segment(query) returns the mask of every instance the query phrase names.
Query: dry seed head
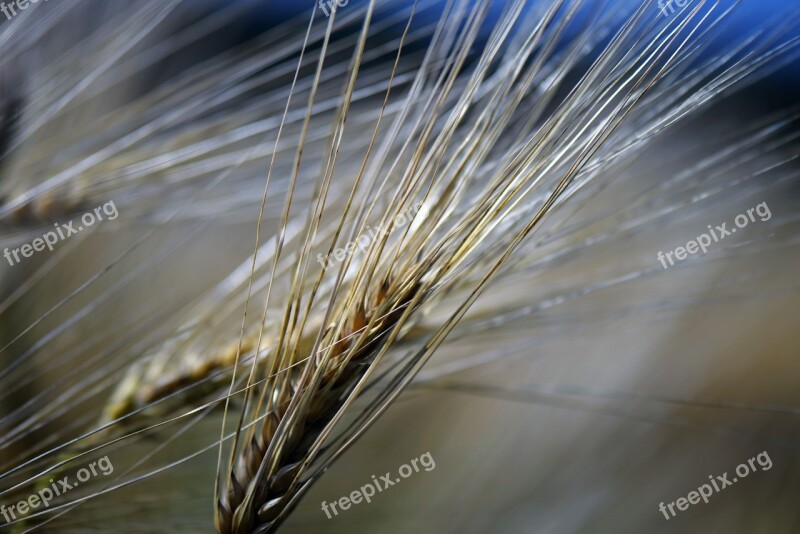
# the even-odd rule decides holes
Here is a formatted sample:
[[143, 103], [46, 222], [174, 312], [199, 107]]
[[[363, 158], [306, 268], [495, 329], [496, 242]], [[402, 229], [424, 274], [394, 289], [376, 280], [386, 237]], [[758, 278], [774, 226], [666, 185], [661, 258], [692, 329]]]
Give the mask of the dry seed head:
[[[160, 405], [152, 411], [162, 413], [176, 405], [191, 408], [192, 402], [213, 392], [221, 390], [223, 384], [228, 381], [239, 350], [237, 343], [231, 343], [217, 351], [209, 358], [194, 358], [184, 359], [177, 368], [165, 367], [166, 363], [156, 358], [147, 365], [142, 362], [130, 368], [105, 406], [101, 422], [113, 421], [131, 412], [157, 402], [182, 389], [187, 388], [184, 393], [171, 401], [169, 406]], [[254, 356], [257, 336], [249, 335], [242, 340], [240, 361], [245, 361]], [[268, 348], [271, 340], [262, 340], [261, 347], [262, 352]], [[258, 365], [263, 365], [268, 358], [261, 357]], [[203, 387], [190, 387], [203, 383]]]
[[[317, 439], [341, 408], [347, 397], [369, 368], [390, 331], [396, 327], [407, 305], [416, 297], [420, 287], [417, 283], [400, 289], [381, 283], [371, 308], [357, 305], [334, 342], [333, 338], [324, 339], [324, 346], [329, 347], [321, 358], [308, 358], [307, 363], [312, 372], [305, 372], [300, 366], [290, 369], [289, 387], [273, 391], [260, 431], [242, 447], [216, 510], [216, 524], [221, 534], [241, 534], [255, 532], [271, 532], [279, 525], [282, 512], [286, 511], [304, 469], [312, 459], [309, 455]], [[280, 425], [290, 414], [294, 400], [292, 425]], [[325, 336], [332, 335], [335, 329], [328, 329]], [[272, 449], [273, 440], [279, 440]]]

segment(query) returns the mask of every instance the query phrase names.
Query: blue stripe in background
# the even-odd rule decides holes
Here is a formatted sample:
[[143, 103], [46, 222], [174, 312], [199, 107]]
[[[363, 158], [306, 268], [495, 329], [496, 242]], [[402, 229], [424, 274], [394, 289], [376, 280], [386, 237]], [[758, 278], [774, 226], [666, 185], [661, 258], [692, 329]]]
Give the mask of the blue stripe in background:
[[[757, 29], [766, 29], [788, 21], [792, 17], [800, 17], [800, 0], [742, 0], [724, 25], [724, 34], [740, 37]], [[254, 13], [262, 27], [271, 27], [293, 17], [306, 13], [313, 7], [319, 10], [317, 16], [324, 16], [318, 6], [318, 0], [267, 0], [261, 2], [260, 13]], [[506, 1], [494, 0], [490, 10], [489, 21], [497, 21]], [[436, 20], [438, 10], [429, 10], [414, 17], [419, 22], [430, 22]], [[625, 7], [633, 10], [640, 2], [633, 0], [619, 0], [611, 4], [618, 9]], [[393, 9], [399, 9], [413, 4], [413, 0], [395, 1], [389, 2]], [[717, 10], [720, 14], [725, 8], [734, 6], [734, 0], [720, 0]], [[348, 0], [348, 5], [339, 8], [339, 15], [351, 5], [366, 4], [368, 0]], [[653, 16], [661, 16], [657, 0], [651, 0]], [[602, 0], [585, 0], [584, 4], [591, 7], [592, 3], [602, 4]], [[796, 62], [790, 69], [796, 72], [800, 70], [800, 62]], [[797, 24], [793, 24], [793, 36], [800, 35]], [[218, 0], [218, 4], [225, 5], [237, 0]], [[544, 0], [536, 0], [530, 5], [541, 4]], [[694, 0], [689, 0], [687, 7], [691, 5]], [[380, 13], [386, 14], [385, 10], [379, 10]], [[384, 0], [377, 5], [386, 4]]]
[[[781, 40], [800, 36], [798, 21], [800, 17], [800, 0], [742, 0], [715, 34], [715, 45], [708, 48], [706, 54], [718, 54], [729, 49], [731, 44], [740, 44], [744, 37], [758, 30], [775, 30], [781, 25], [789, 23], [789, 29], [783, 32]], [[798, 104], [800, 93], [800, 61], [793, 61], [756, 83], [736, 98], [765, 111]], [[255, 7], [245, 24], [251, 29], [245, 33], [262, 31], [282, 23], [289, 19], [309, 15], [312, 8], [317, 10], [316, 17], [325, 18], [316, 0], [199, 0], [217, 7], [228, 5], [236, 1], [243, 1]], [[390, 12], [413, 4], [413, 0], [379, 0], [376, 20]], [[434, 23], [442, 9], [436, 8], [417, 13], [415, 23]], [[507, 1], [494, 0], [487, 22], [491, 23], [498, 20]], [[613, 0], [609, 3], [614, 9], [633, 10], [641, 3], [635, 0]], [[340, 17], [350, 6], [367, 4], [367, 0], [348, 0], [348, 5], [338, 8]], [[737, 3], [733, 0], [721, 0], [715, 13], [720, 13]], [[657, 0], [650, 0], [653, 18], [662, 17]], [[599, 7], [607, 3], [600, 0], [584, 0], [585, 7]], [[540, 5], [547, 0], [536, 0], [531, 2], [531, 6]], [[691, 7], [697, 0], [689, 0], [687, 8]], [[708, 0], [706, 5], [711, 5], [714, 0]], [[396, 31], [402, 31], [401, 25]]]

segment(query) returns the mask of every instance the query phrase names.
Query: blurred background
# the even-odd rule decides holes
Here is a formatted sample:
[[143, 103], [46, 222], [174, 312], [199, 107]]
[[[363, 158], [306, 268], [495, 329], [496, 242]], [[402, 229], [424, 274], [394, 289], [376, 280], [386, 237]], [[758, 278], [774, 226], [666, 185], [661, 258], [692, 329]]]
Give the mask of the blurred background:
[[[659, 136], [586, 204], [557, 216], [542, 230], [540, 254], [481, 298], [475, 307], [488, 315], [496, 302], [519, 302], [520, 316], [489, 327], [457, 330], [408, 391], [315, 485], [283, 528], [287, 532], [501, 532], [505, 533], [656, 532], [790, 533], [800, 530], [800, 335], [798, 121], [800, 66], [790, 55]], [[0, 458], [7, 467], [59, 434], [64, 436], [95, 421], [114, 381], [86, 381], [100, 367], [113, 379], [136, 357], [158, 346], [187, 319], [189, 305], [246, 261], [253, 248], [265, 174], [297, 55], [271, 56], [290, 35], [303, 34], [314, 2], [194, 0], [170, 4], [63, 1], [20, 13], [30, 21], [0, 20], [0, 70], [5, 110], [16, 100], [24, 110], [12, 126], [0, 169], [0, 193], [8, 205], [46, 179], [63, 175], [64, 184], [47, 204], [21, 205], [3, 212], [2, 247], [19, 246], [65, 216], [114, 199], [121, 216], [14, 266], [0, 266], [1, 415], [12, 418], [24, 406], [48, 409], [46, 418], [17, 436], [9, 425]], [[98, 497], [40, 530], [56, 532], [212, 532], [214, 448], [150, 479]], [[786, 27], [785, 39], [794, 42], [799, 8], [793, 1], [743, 0], [719, 28], [705, 54], [720, 56], [754, 32], [753, 48], [768, 43], [768, 32]], [[766, 201], [772, 215], [665, 271], [655, 257]], [[328, 520], [320, 508], [428, 451], [437, 465]], [[367, 78], [385, 71], [397, 49], [379, 47], [402, 35], [411, 1], [378, 2]], [[766, 450], [774, 467], [757, 472], [666, 521], [657, 506], [674, 501]], [[442, 2], [420, 2], [401, 73], [413, 73], [442, 9]], [[295, 148], [288, 140], [275, 167], [275, 202], [268, 200], [261, 242], [274, 238]], [[185, 443], [165, 447], [149, 464], [156, 467], [200, 449], [220, 432], [216, 414], [188, 431]], [[175, 431], [167, 429], [142, 442], [115, 447], [108, 453], [118, 471], [132, 466]], [[354, 105], [351, 129], [365, 129], [384, 96], [377, 90]], [[357, 171], [363, 144], [344, 145], [341, 175]], [[639, 3], [591, 1], [586, 9], [629, 11]], [[350, 0], [336, 15], [360, 20], [366, 0]], [[334, 70], [320, 100], [338, 95], [345, 75]], [[91, 86], [62, 110], [69, 86], [90, 79]], [[307, 148], [311, 164], [322, 161], [325, 136]], [[332, 51], [332, 68], [347, 62], [351, 45]], [[81, 167], [87, 154], [115, 147], [111, 155]], [[244, 155], [248, 157], [219, 185], [217, 175]], [[328, 125], [336, 108], [315, 113], [315, 125]], [[505, 4], [496, 1], [485, 27], [490, 28]], [[157, 27], [140, 39], [136, 30], [158, 19]], [[74, 291], [112, 265], [113, 269], [73, 296]], [[502, 350], [506, 355], [483, 362], [480, 354]], [[232, 81], [230, 64], [250, 72]], [[315, 65], [309, 59], [300, 76], [307, 80]], [[287, 127], [287, 140], [301, 128], [297, 121]], [[293, 106], [302, 111], [303, 91]]]

